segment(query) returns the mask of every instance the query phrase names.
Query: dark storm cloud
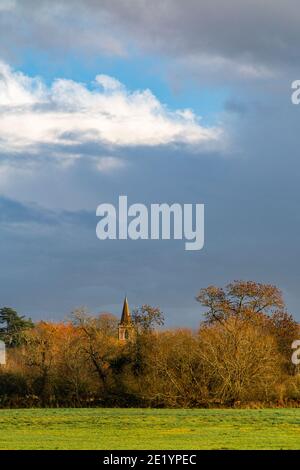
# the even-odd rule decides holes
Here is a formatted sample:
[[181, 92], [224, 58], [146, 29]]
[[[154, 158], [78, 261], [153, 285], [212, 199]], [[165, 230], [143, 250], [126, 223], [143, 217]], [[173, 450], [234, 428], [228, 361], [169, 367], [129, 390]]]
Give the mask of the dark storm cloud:
[[232, 98], [229, 98], [224, 104], [224, 110], [230, 113], [235, 113], [241, 115], [243, 115], [247, 113], [248, 109], [248, 105], [244, 103], [239, 101]]
[[87, 0], [86, 5], [92, 6], [96, 11], [107, 10], [122, 23], [128, 27], [128, 31], [139, 34], [139, 39], [146, 44], [177, 56], [181, 54], [209, 54], [234, 59], [243, 59], [260, 63], [271, 64], [285, 63], [294, 65], [299, 56], [298, 48], [300, 33], [299, 29], [300, 13], [299, 3], [295, 0], [267, 0], [263, 2], [259, 0], [212, 0], [208, 1], [190, 0], [183, 2], [179, 0], [166, 0], [157, 2], [122, 0], [117, 2], [106, 0], [99, 3], [94, 0]]
[[121, 56], [125, 53], [121, 42], [118, 38], [117, 32], [113, 30], [113, 25], [108, 23], [107, 13], [104, 13], [95, 17], [86, 8], [85, 3], [80, 1], [66, 2], [59, 0], [50, 1], [46, 0], [0, 0], [0, 52], [3, 59], [19, 58], [24, 50], [39, 51], [52, 55], [57, 54], [61, 59], [66, 52], [79, 53], [87, 55], [100, 54]]
[[196, 326], [201, 317], [199, 308], [194, 299], [198, 289], [213, 283], [221, 285], [237, 278], [274, 283], [282, 288], [290, 310], [299, 318], [298, 309], [300, 302], [298, 287], [300, 280], [298, 262], [300, 255], [299, 241], [300, 221], [298, 214], [299, 189], [298, 180], [300, 166], [296, 151], [300, 115], [298, 108], [279, 100], [270, 107], [269, 112], [261, 113], [261, 109], [253, 107], [236, 124], [236, 144], [239, 149], [239, 154], [226, 160], [218, 155], [204, 154], [192, 156], [171, 148], [159, 148], [147, 156], [142, 149], [127, 150], [127, 158], [131, 160], [130, 173], [115, 173], [113, 178], [93, 173], [82, 161], [68, 183], [77, 186], [81, 196], [86, 180], [92, 194], [90, 203], [110, 202], [116, 204], [118, 194], [128, 194], [129, 203], [140, 202], [147, 204], [154, 202], [204, 202], [206, 207], [206, 238], [204, 250], [194, 253], [185, 252], [183, 242], [131, 241], [98, 241], [95, 235], [96, 218], [94, 212], [59, 211], [35, 210], [12, 201], [4, 201], [1, 210], [6, 212], [5, 221], [28, 221], [27, 227], [6, 226], [1, 231], [0, 258], [6, 268], [1, 277], [1, 303], [16, 305], [23, 313], [29, 312], [37, 318], [61, 318], [76, 306], [85, 305], [93, 312], [107, 309], [119, 314], [118, 303], [126, 290], [132, 305], [139, 305], [146, 302], [160, 306], [165, 311], [169, 324], [176, 325], [188, 324]]
[[86, 53], [117, 55], [124, 54], [132, 44], [136, 47], [149, 49], [167, 54], [177, 59], [187, 55], [194, 58], [203, 57], [216, 63], [225, 59], [234, 63], [238, 61], [243, 64], [244, 69], [251, 65], [271, 67], [294, 66], [299, 56], [298, 47], [300, 36], [300, 9], [297, 0], [243, 0], [212, 0], [208, 1], [190, 0], [159, 0], [150, 2], [143, 0], [75, 0], [68, 2], [57, 0], [18, 0], [11, 2], [4, 2], [12, 7], [0, 9], [0, 45], [2, 54], [26, 47], [56, 52], [72, 50], [77, 50]]
[[64, 225], [77, 226], [89, 229], [94, 226], [95, 218], [94, 214], [90, 212], [82, 210], [78, 211], [69, 211], [65, 210], [57, 211], [47, 209], [36, 204], [26, 204], [0, 195], [0, 226], [13, 229], [15, 227], [17, 231], [18, 229], [23, 223], [29, 227], [32, 225], [39, 225], [51, 228], [52, 227], [63, 227]]

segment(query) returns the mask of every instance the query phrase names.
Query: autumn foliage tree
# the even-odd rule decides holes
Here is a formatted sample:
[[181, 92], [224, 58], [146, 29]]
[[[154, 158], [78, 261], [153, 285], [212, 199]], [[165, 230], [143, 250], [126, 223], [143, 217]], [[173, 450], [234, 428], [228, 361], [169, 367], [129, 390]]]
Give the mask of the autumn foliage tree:
[[89, 316], [85, 310], [81, 308], [76, 310], [72, 313], [73, 323], [77, 327], [80, 337], [81, 351], [86, 359], [92, 374], [96, 375], [101, 393], [105, 396], [109, 395], [114, 383], [113, 369], [117, 362], [122, 350], [122, 348], [117, 338], [117, 329], [118, 321], [115, 316], [106, 314], [95, 317]]
[[217, 321], [221, 323], [230, 317], [248, 318], [252, 316], [259, 315], [264, 316], [273, 314], [284, 309], [284, 304], [281, 292], [276, 286], [246, 281], [235, 281], [223, 288], [212, 286], [201, 289], [196, 298], [201, 305], [206, 308], [205, 314], [206, 320], [210, 323]]
[[164, 325], [164, 315], [161, 310], [157, 307], [153, 307], [149, 305], [145, 304], [138, 308], [133, 310], [132, 315], [132, 319], [136, 329], [139, 332], [147, 333], [153, 331], [156, 327], [160, 327]]
[[212, 286], [200, 290], [196, 298], [204, 310], [204, 316], [197, 330], [182, 328], [174, 329], [164, 328], [164, 316], [160, 309], [146, 304], [132, 312], [132, 321], [135, 334], [127, 341], [118, 341], [118, 318], [110, 314], [91, 315], [83, 308], [76, 309], [67, 321], [58, 323], [50, 322], [26, 323], [26, 319], [18, 316], [6, 309], [2, 309], [3, 317], [12, 319], [2, 324], [9, 344], [6, 366], [0, 369], [0, 406], [123, 406], [188, 407], [233, 406], [284, 406], [288, 403], [300, 404], [300, 377], [291, 361], [291, 343], [300, 338], [299, 325], [286, 310], [281, 293], [275, 286], [243, 281], [234, 281], [223, 288]]
[[274, 398], [274, 389], [280, 377], [280, 368], [281, 358], [277, 348], [276, 341], [262, 326], [239, 318], [230, 317], [223, 324], [217, 323], [208, 325], [206, 324], [201, 327], [199, 333], [199, 358], [206, 372], [206, 382], [212, 399], [229, 404], [246, 401], [267, 401]]
[[42, 404], [47, 403], [55, 392], [57, 368], [61, 358], [62, 347], [65, 345], [66, 338], [69, 333], [70, 325], [49, 323], [50, 322], [39, 322], [34, 328], [27, 332], [25, 339], [25, 344], [22, 349], [22, 353], [25, 367], [27, 368], [32, 390], [40, 397]]

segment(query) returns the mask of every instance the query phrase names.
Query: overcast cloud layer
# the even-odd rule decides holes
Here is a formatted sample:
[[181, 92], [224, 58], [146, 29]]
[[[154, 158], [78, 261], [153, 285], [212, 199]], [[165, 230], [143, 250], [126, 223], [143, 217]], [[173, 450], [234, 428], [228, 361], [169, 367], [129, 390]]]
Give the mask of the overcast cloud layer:
[[1, 15], [0, 24], [3, 38], [0, 45], [3, 54], [16, 53], [19, 48], [37, 48], [52, 54], [64, 53], [68, 50], [91, 54], [107, 54], [113, 56], [129, 56], [132, 46], [142, 51], [146, 49], [170, 55], [174, 58], [186, 57], [213, 63], [231, 63], [245, 75], [256, 76], [272, 73], [287, 65], [295, 67], [298, 57], [299, 30], [300, 12], [297, 0], [243, 0], [212, 0], [208, 1], [190, 0], [183, 2], [179, 0], [165, 0], [149, 2], [145, 0], [74, 0], [70, 2], [59, 0], [2, 0], [0, 8]]
[[[1, 304], [10, 305], [36, 318], [61, 318], [77, 305], [86, 305], [93, 311], [110, 310], [118, 314], [125, 290], [132, 305], [149, 303], [163, 307], [170, 325], [197, 325], [201, 315], [194, 299], [198, 289], [211, 283], [222, 284], [240, 278], [274, 283], [283, 289], [290, 310], [300, 319], [299, 270], [299, 171], [298, 144], [300, 109], [290, 103], [291, 81], [299, 78], [300, 9], [296, 1], [220, 0], [201, 1], [75, 0], [71, 2], [20, 0], [0, 0], [0, 258], [1, 262], [0, 287]], [[100, 242], [95, 235], [97, 205], [102, 202], [116, 203], [120, 194], [128, 194], [129, 203], [197, 202], [206, 204], [205, 249], [196, 253], [186, 253], [182, 242]]]

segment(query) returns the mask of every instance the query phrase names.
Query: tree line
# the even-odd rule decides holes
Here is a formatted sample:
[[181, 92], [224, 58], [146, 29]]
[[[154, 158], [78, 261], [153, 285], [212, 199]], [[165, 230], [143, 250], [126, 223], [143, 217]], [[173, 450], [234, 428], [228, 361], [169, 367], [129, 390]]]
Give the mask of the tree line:
[[7, 345], [7, 365], [0, 367], [0, 407], [33, 407], [37, 406], [72, 407], [112, 406], [121, 407], [200, 407], [233, 406], [298, 406], [300, 402], [300, 376], [296, 367], [291, 361], [291, 344], [296, 339], [300, 339], [299, 325], [287, 311], [280, 290], [275, 286], [253, 282], [235, 281], [223, 288], [212, 286], [201, 289], [196, 298], [201, 307], [202, 320], [197, 330], [186, 328], [164, 329], [164, 317], [160, 309], [145, 305], [133, 311], [132, 320], [135, 333], [130, 341], [118, 341], [118, 318], [109, 314], [92, 316], [83, 308], [76, 309], [67, 321], [56, 323], [42, 321], [35, 323], [7, 307], [0, 309], [0, 338]]

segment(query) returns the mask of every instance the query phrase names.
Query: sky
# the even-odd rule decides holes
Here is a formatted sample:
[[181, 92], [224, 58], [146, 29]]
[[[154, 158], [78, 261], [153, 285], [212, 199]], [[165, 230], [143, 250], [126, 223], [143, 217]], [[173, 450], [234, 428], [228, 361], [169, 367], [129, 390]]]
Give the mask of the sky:
[[[282, 290], [289, 311], [300, 321], [300, 280], [299, 143], [300, 107], [291, 103], [291, 82], [299, 78], [300, 9], [296, 0], [185, 0], [71, 0], [0, 0], [0, 304], [13, 307], [34, 319], [62, 320], [75, 308], [85, 305], [92, 314], [107, 311], [120, 315], [125, 292], [132, 308], [145, 304], [159, 306], [165, 314], [167, 325], [196, 327], [202, 318], [201, 306], [194, 300], [200, 288], [213, 284], [221, 286], [238, 279], [275, 284]], [[128, 195], [128, 203], [203, 203], [205, 207], [205, 245], [201, 251], [185, 251], [183, 241], [131, 240], [97, 240], [96, 235], [96, 207], [102, 203], [117, 204], [119, 195]]]

